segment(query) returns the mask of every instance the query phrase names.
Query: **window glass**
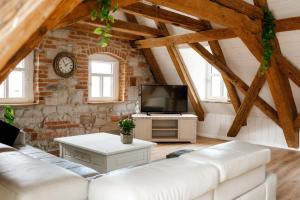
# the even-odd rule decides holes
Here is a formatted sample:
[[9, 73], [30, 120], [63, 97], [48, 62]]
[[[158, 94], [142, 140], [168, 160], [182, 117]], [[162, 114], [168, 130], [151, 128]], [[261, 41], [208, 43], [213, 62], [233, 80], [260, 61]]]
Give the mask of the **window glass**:
[[31, 53], [17, 65], [15, 69], [11, 72], [6, 80], [1, 83], [0, 87], [0, 103], [23, 103], [33, 102], [33, 53]]
[[103, 74], [112, 74], [112, 63], [99, 61], [92, 61], [91, 64], [92, 69], [92, 73]]
[[4, 98], [5, 97], [4, 92], [4, 84], [1, 84], [0, 87], [0, 98]]
[[9, 77], [8, 81], [9, 79], [8, 96], [10, 98], [18, 98], [23, 97], [23, 85], [24, 87], [23, 74], [25, 72], [21, 71], [14, 71], [10, 73]]
[[99, 97], [100, 95], [100, 77], [94, 76], [92, 76], [91, 79], [91, 93], [92, 97]]
[[[183, 45], [184, 46], [180, 46], [179, 51], [181, 55], [190, 77], [195, 88], [201, 100], [210, 101], [227, 101], [228, 99], [227, 95], [227, 91], [223, 80], [221, 74], [204, 59], [197, 53], [191, 48]], [[205, 46], [206, 49], [211, 52], [209, 46]]]
[[104, 78], [103, 76], [103, 96], [106, 97], [112, 97], [113, 90], [112, 83], [112, 77], [105, 76]]
[[113, 58], [109, 56], [100, 54], [98, 55], [92, 55], [89, 60], [89, 100], [95, 101], [100, 100], [117, 100], [118, 98], [118, 61]]

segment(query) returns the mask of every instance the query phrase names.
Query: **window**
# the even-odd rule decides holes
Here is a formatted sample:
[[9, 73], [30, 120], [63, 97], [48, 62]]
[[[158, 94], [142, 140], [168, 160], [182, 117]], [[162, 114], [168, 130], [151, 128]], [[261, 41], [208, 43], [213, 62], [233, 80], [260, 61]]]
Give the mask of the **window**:
[[118, 100], [118, 73], [119, 67], [118, 60], [108, 55], [97, 54], [89, 57], [89, 101], [113, 101]]
[[227, 91], [227, 90], [221, 75], [219, 71], [218, 71], [213, 67], [209, 64], [207, 62], [206, 67], [207, 74], [206, 87], [206, 98], [207, 100], [226, 101], [228, 100]]
[[[220, 73], [213, 67], [210, 64], [191, 48], [185, 45], [181, 45], [179, 49], [181, 55], [185, 64], [195, 88], [201, 100], [208, 101], [212, 101], [221, 102], [228, 101], [227, 92], [226, 88]], [[209, 45], [205, 46], [208, 51], [210, 51]]]
[[33, 53], [31, 53], [17, 65], [15, 69], [10, 73], [8, 77], [0, 86], [0, 103], [27, 103], [32, 102], [34, 101], [33, 94]]

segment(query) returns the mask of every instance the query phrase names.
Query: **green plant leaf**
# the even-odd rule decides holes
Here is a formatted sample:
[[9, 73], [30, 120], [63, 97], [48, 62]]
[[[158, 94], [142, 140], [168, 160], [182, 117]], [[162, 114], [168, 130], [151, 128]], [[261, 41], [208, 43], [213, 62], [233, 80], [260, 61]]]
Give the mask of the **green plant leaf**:
[[91, 11], [91, 19], [94, 20], [98, 19], [98, 18], [106, 23], [106, 25], [103, 29], [99, 27], [94, 30], [94, 33], [101, 36], [100, 41], [99, 39], [98, 43], [101, 47], [105, 47], [108, 46], [110, 39], [110, 38], [112, 35], [110, 34], [112, 27], [111, 23], [115, 23], [115, 19], [113, 15], [110, 14], [113, 13], [117, 11], [118, 9], [118, 4], [115, 4], [113, 9], [111, 13], [111, 10], [112, 0], [97, 0], [99, 7]]
[[4, 108], [4, 121], [9, 124], [13, 125], [15, 117], [15, 113], [13, 108], [9, 105], [5, 105]]
[[101, 27], [97, 27], [94, 31], [94, 33], [98, 35], [102, 35], [104, 31], [103, 30]]
[[94, 21], [97, 19], [98, 13], [96, 9], [94, 9], [92, 10], [90, 16], [91, 14], [91, 20]]

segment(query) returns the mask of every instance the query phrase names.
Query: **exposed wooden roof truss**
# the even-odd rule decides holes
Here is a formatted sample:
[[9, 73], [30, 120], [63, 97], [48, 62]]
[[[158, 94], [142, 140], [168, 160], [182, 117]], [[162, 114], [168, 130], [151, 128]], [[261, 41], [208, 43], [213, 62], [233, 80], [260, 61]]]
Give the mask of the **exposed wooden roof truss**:
[[[282, 128], [289, 147], [299, 148], [299, 138], [300, 116], [297, 112], [290, 84], [289, 79], [300, 87], [300, 70], [282, 55], [277, 38], [273, 44], [275, 51], [268, 71], [262, 76], [258, 70], [249, 87], [238, 75], [233, 72], [227, 64], [218, 40], [239, 37], [258, 61], [262, 61], [262, 50], [261, 39], [263, 13], [260, 7], [267, 6], [266, 0], [254, 0], [254, 6], [242, 0], [155, 0], [150, 0], [146, 3], [135, 0], [120, 0], [119, 5], [122, 11], [126, 13], [127, 21], [117, 20], [113, 27], [112, 36], [133, 42], [133, 46], [141, 49], [157, 82], [162, 84], [166, 82], [151, 51], [151, 47], [166, 46], [178, 74], [183, 83], [189, 85], [189, 96], [194, 109], [200, 120], [204, 120], [204, 112], [191, 80], [179, 54], [176, 45], [181, 44], [187, 44], [218, 70], [219, 70], [223, 78], [236, 114], [235, 118], [228, 132], [228, 136], [236, 136], [241, 128], [246, 122], [248, 114], [255, 104], [262, 112]], [[5, 50], [0, 52], [1, 57], [0, 66], [0, 83], [4, 80], [17, 63], [36, 47], [48, 31], [60, 28], [90, 32], [97, 26], [103, 26], [102, 22], [89, 20], [90, 11], [96, 4], [96, 0], [51, 0], [51, 4], [46, 2], [49, 0], [42, 0], [34, 3], [37, 8], [44, 8], [43, 17], [36, 20], [34, 26], [30, 26], [24, 37], [20, 37], [20, 40], [9, 47], [4, 47], [5, 43], [11, 40], [10, 36], [6, 35], [0, 39], [0, 48]], [[280, 32], [300, 29], [300, 17], [276, 20], [276, 31]], [[259, 92], [267, 81], [275, 104], [275, 109], [260, 97]], [[195, 32], [181, 35], [170, 35], [165, 24], [169, 24], [190, 30]], [[135, 17], [144, 16], [155, 21], [158, 27], [154, 28], [139, 24]], [[10, 23], [7, 19], [0, 32], [4, 32], [8, 30], [13, 34], [18, 32], [18, 28], [13, 29]], [[28, 22], [25, 20], [40, 14], [37, 9], [26, 15], [23, 21], [19, 21], [20, 27]], [[17, 7], [17, 2], [28, 2], [23, 0], [9, 0], [16, 8], [16, 13], [22, 15], [22, 6]], [[199, 42], [209, 41], [208, 42], [213, 53], [208, 52]], [[209, 23], [221, 24], [225, 28], [213, 29]], [[195, 17], [194, 18], [163, 8], [167, 7]], [[237, 90], [245, 95], [242, 102], [238, 96]], [[7, 10], [7, 5], [5, 0], [3, 4]], [[24, 7], [29, 6], [24, 3]]]

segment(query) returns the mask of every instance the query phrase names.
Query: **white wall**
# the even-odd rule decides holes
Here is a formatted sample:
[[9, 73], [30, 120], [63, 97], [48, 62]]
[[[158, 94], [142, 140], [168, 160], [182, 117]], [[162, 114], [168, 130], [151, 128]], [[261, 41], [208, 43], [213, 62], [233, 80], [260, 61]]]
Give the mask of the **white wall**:
[[[237, 139], [245, 140], [250, 142], [267, 145], [286, 148], [287, 145], [281, 128], [277, 126], [274, 122], [265, 116], [257, 107], [253, 108], [247, 121], [248, 122], [247, 126], [243, 127], [237, 137]], [[220, 40], [220, 44], [222, 48], [229, 67], [249, 85], [254, 77], [259, 65], [259, 64], [240, 39], [236, 38], [237, 39]], [[203, 135], [211, 137], [224, 138], [234, 118], [235, 114], [231, 104], [221, 103], [211, 103], [203, 102], [202, 105], [206, 113], [205, 120], [204, 122], [199, 122], [198, 131], [199, 135]], [[295, 65], [300, 69], [300, 31], [292, 31], [277, 34], [283, 54]], [[300, 0], [268, 0], [269, 6], [277, 19], [300, 16]], [[153, 48], [152, 50], [169, 85], [170, 84], [181, 84], [180, 80], [165, 47], [161, 47], [157, 48]], [[266, 82], [266, 84], [260, 92], [260, 97], [261, 97], [272, 106], [274, 107], [274, 103]], [[293, 83], [291, 83], [294, 96], [298, 111], [300, 111], [300, 95], [299, 88]], [[190, 32], [180, 28], [168, 26], [169, 30], [172, 34], [182, 34]], [[139, 22], [143, 24], [155, 27], [154, 23], [150, 20], [139, 18]], [[247, 0], [247, 2], [253, 3], [252, 0]], [[243, 99], [243, 94], [239, 96]], [[199, 73], [199, 78], [202, 76]]]

